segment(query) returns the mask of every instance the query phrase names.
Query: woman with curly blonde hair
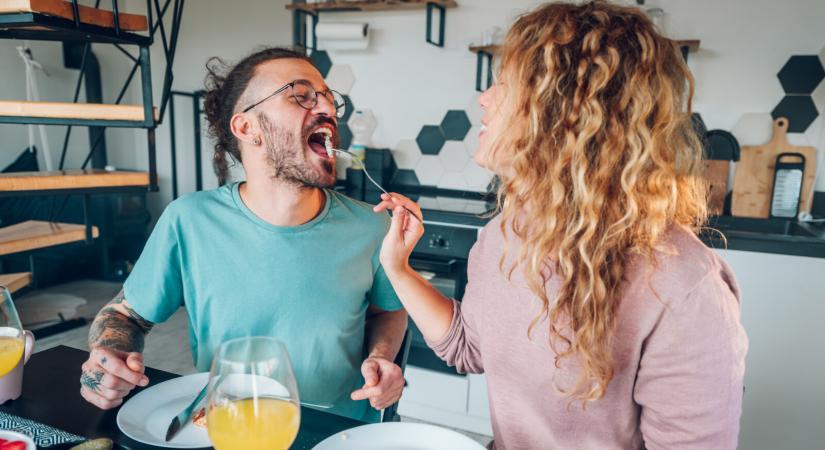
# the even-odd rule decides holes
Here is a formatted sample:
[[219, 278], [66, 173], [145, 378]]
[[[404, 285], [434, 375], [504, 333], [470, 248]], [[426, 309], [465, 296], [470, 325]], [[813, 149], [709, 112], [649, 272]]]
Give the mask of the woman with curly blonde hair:
[[381, 262], [405, 307], [437, 354], [460, 371], [487, 374], [496, 449], [736, 449], [742, 400], [747, 337], [741, 325], [739, 291], [731, 269], [696, 237], [706, 218], [706, 188], [701, 176], [702, 148], [689, 120], [693, 80], [675, 44], [659, 34], [641, 10], [596, 1], [583, 4], [549, 3], [515, 20], [502, 47], [499, 81], [480, 97], [485, 128], [474, 160], [499, 175], [499, 214], [485, 227], [470, 255], [467, 291], [462, 303], [444, 297], [411, 269], [407, 259], [423, 233], [423, 225], [403, 208], [421, 212], [414, 203], [398, 195], [386, 196], [376, 210], [393, 210], [395, 216], [382, 248]]

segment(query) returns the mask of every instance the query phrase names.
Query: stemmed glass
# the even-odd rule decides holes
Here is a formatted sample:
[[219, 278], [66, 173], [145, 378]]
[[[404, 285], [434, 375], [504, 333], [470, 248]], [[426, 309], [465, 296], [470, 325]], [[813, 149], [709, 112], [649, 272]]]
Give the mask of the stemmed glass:
[[207, 418], [207, 426], [210, 438], [216, 450], [287, 450], [297, 435], [300, 422], [300, 404], [296, 382], [285, 345], [277, 339], [266, 337], [245, 337], [227, 341], [221, 345], [214, 357], [210, 373]]

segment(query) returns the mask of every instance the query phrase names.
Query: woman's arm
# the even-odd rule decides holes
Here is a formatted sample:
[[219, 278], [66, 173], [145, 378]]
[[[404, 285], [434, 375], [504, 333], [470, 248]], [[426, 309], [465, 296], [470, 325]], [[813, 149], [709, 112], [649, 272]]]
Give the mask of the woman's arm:
[[409, 266], [409, 257], [424, 231], [423, 224], [405, 209], [409, 209], [422, 218], [421, 211], [415, 202], [397, 194], [383, 194], [381, 203], [373, 209], [377, 212], [392, 210], [393, 214], [391, 225], [383, 243], [380, 255], [380, 261], [393, 287], [408, 313], [412, 318], [426, 339], [431, 342], [440, 342], [446, 335], [450, 329], [453, 317], [453, 302], [445, 297]]
[[713, 273], [703, 279], [699, 286], [684, 298], [667, 306], [653, 332], [648, 338], [639, 366], [633, 399], [641, 406], [640, 425], [646, 448], [690, 450], [709, 449], [736, 450], [743, 396], [743, 380], [748, 339], [740, 322], [739, 299], [719, 274]]

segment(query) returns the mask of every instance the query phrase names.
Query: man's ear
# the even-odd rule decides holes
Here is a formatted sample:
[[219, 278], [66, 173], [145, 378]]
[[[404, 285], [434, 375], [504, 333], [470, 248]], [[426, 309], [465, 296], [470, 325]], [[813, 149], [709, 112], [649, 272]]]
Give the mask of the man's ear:
[[262, 144], [261, 130], [258, 123], [247, 113], [238, 113], [233, 115], [230, 121], [230, 128], [234, 136], [241, 141], [254, 146], [258, 146]]

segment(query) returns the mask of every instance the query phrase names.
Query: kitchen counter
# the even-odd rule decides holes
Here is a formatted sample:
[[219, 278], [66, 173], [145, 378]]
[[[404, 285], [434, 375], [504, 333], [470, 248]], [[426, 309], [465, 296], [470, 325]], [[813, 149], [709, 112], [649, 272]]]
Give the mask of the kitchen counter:
[[[778, 219], [753, 219], [725, 216], [711, 218], [709, 225], [709, 229], [702, 234], [703, 241], [713, 248], [810, 257], [825, 258], [825, 223], [807, 223]], [[727, 243], [716, 233], [713, 229], [718, 230], [727, 239]]]

